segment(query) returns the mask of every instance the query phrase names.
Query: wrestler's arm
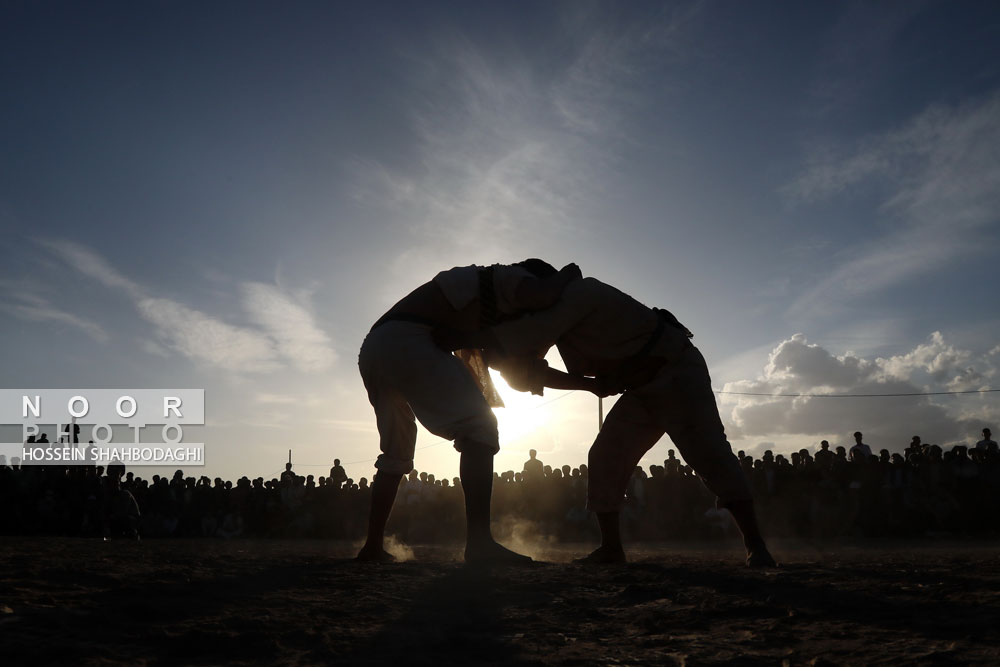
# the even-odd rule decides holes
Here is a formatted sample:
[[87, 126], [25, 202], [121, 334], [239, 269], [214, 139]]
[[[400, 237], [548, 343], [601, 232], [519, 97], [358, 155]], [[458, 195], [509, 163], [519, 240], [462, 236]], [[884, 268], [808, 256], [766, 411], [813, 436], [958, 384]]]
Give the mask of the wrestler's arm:
[[579, 268], [574, 262], [563, 267], [559, 272], [545, 278], [526, 278], [520, 281], [515, 291], [516, 302], [521, 309], [534, 311], [548, 308], [556, 302], [567, 285], [574, 280], [581, 278], [582, 274]]
[[544, 377], [544, 385], [550, 388], [568, 390], [584, 390], [599, 395], [600, 390], [596, 378], [570, 374], [550, 367], [548, 368]]
[[568, 373], [549, 367], [548, 363], [539, 356], [513, 358], [500, 356], [495, 353], [488, 353], [486, 357], [490, 366], [497, 369], [510, 387], [519, 391], [542, 395], [544, 387], [566, 390], [584, 390], [597, 394], [600, 390], [597, 379]]

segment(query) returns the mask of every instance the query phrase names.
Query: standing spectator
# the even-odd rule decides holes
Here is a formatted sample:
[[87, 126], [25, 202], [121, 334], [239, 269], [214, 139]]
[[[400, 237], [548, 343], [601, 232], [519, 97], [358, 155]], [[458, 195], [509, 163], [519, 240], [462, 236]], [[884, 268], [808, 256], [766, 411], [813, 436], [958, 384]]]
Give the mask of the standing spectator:
[[347, 479], [346, 470], [342, 467], [340, 459], [335, 459], [333, 467], [331, 467], [329, 477], [327, 481], [328, 484], [333, 484], [334, 489], [339, 489]]
[[544, 470], [543, 463], [535, 457], [538, 455], [536, 450], [532, 449], [529, 452], [529, 459], [524, 463], [523, 470], [524, 478], [527, 480], [537, 480], [542, 478]]
[[110, 537], [124, 536], [139, 541], [138, 529], [141, 513], [137, 502], [132, 494], [127, 490], [121, 487], [121, 474], [111, 474], [106, 479], [107, 488], [103, 498], [102, 517], [103, 536], [105, 541]]
[[829, 466], [832, 464], [833, 454], [829, 448], [830, 446], [828, 440], [822, 440], [820, 444], [820, 450], [817, 451], [814, 457], [816, 463], [824, 468]]
[[[870, 447], [862, 441], [862, 432], [858, 431], [853, 434], [856, 443], [849, 451], [849, 457], [852, 461], [858, 456], [862, 456], [866, 459], [872, 457], [872, 451]], [[855, 450], [860, 453], [855, 454]]]
[[982, 429], [983, 439], [976, 443], [976, 450], [991, 450], [996, 451], [998, 446], [997, 442], [991, 439], [991, 431], [988, 427]]
[[668, 458], [664, 462], [665, 473], [669, 476], [679, 476], [680, 472], [680, 461], [676, 458], [674, 449], [668, 449]]

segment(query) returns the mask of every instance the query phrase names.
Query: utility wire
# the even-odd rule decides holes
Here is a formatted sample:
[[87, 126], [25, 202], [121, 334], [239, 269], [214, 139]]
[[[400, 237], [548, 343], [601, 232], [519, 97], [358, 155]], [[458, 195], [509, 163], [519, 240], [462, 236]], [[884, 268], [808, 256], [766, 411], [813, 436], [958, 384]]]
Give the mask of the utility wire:
[[789, 394], [754, 392], [742, 392], [713, 390], [716, 394], [731, 395], [770, 397], [783, 397], [840, 398], [875, 397], [901, 397], [924, 396], [978, 394], [1000, 392], [1000, 389], [983, 389], [979, 390], [932, 392], [886, 393], [840, 394], [823, 394], [803, 393]]
[[[988, 389], [957, 391], [930, 392], [885, 393], [831, 394], [799, 393], [790, 394], [780, 393], [744, 392], [713, 390], [715, 394], [725, 395], [748, 396], [779, 398], [799, 398], [803, 397], [816, 398], [858, 398], [881, 397], [904, 397], [927, 396], [980, 394], [1000, 392], [1000, 389]], [[533, 406], [532, 409], [537, 409], [558, 401], [578, 391], [579, 390], [569, 390], [558, 396]], [[415, 449], [415, 451], [420, 451], [452, 442], [446, 439], [441, 439], [435, 442]], [[345, 462], [341, 466], [375, 462], [377, 458]], [[315, 464], [300, 464], [296, 467], [327, 467], [327, 463]]]
[[[560, 395], [538, 404], [530, 407], [532, 409], [537, 409], [558, 401], [576, 392], [578, 390], [569, 390]], [[447, 439], [441, 439], [433, 443], [416, 448], [415, 451], [420, 451], [445, 444], [449, 444], [451, 441]], [[342, 462], [342, 466], [362, 464], [363, 463], [370, 463], [376, 461], [377, 457], [375, 458], [355, 461]], [[296, 467], [326, 467], [330, 464], [325, 463], [319, 464], [300, 464], [295, 464]]]

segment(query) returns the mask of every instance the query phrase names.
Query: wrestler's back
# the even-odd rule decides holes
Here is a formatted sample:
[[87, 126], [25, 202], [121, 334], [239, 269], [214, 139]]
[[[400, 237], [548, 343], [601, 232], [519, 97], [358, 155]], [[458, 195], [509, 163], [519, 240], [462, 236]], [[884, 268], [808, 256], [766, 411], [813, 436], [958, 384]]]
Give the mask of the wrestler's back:
[[474, 300], [461, 310], [457, 310], [453, 308], [438, 285], [433, 281], [429, 281], [416, 288], [391, 307], [387, 314], [397, 314], [414, 315], [427, 320], [437, 327], [448, 328], [464, 331], [472, 331], [477, 330], [480, 316], [478, 299]]

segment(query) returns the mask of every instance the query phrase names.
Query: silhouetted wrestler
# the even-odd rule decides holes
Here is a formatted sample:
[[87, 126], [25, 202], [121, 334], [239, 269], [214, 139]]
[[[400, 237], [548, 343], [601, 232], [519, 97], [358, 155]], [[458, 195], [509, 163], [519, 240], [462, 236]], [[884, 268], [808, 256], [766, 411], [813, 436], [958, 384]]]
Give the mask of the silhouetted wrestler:
[[[501, 406], [479, 352], [458, 356], [442, 351], [433, 342], [431, 333], [437, 326], [470, 333], [522, 312], [541, 309], [552, 305], [567, 284], [581, 276], [578, 267], [571, 264], [557, 272], [542, 260], [527, 260], [517, 265], [467, 266], [444, 271], [403, 298], [375, 323], [363, 344], [359, 356], [359, 368], [376, 415], [382, 453], [377, 459], [372, 491], [367, 540], [357, 559], [385, 561], [393, 558], [384, 550], [384, 531], [402, 476], [412, 471], [416, 430], [415, 417], [433, 434], [453, 441], [461, 454], [460, 471], [467, 519], [466, 561], [530, 561], [496, 543], [490, 531], [490, 506], [493, 478], [493, 457], [499, 449], [497, 423], [486, 396]], [[539, 267], [552, 274], [542, 278], [535, 277]]]
[[[684, 458], [717, 496], [718, 506], [728, 508], [742, 531], [750, 567], [775, 565], [759, 529], [749, 486], [725, 436], [704, 358], [690, 340], [691, 333], [667, 311], [648, 308], [620, 291], [591, 277], [569, 283], [553, 308], [479, 332], [463, 333], [440, 331], [435, 336], [444, 348], [474, 347], [494, 349], [506, 357], [537, 356], [555, 343], [576, 385], [570, 388], [564, 379], [561, 388], [587, 389], [599, 395], [624, 392], [609, 414], [589, 453], [588, 508], [596, 513], [602, 533], [602, 545], [583, 560], [587, 562], [620, 562], [626, 559], [620, 536], [619, 517], [629, 479], [641, 457], [667, 432]], [[552, 387], [540, 373], [535, 379], [521, 378], [510, 386], [521, 389], [540, 384]]]

